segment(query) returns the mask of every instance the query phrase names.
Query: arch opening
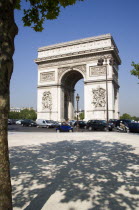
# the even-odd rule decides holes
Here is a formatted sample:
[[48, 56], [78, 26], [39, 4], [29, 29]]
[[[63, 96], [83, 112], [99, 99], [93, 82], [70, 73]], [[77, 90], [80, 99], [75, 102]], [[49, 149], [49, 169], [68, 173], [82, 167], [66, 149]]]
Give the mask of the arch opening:
[[[76, 105], [75, 96], [76, 92], [75, 91], [75, 87], [79, 80], [84, 79], [82, 74], [77, 70], [71, 70], [67, 72], [63, 75], [63, 76], [61, 80], [62, 91], [63, 97], [63, 119], [66, 120], [73, 120], [75, 116]], [[83, 95], [83, 94], [84, 93], [80, 94]], [[83, 82], [82, 83], [83, 85]]]

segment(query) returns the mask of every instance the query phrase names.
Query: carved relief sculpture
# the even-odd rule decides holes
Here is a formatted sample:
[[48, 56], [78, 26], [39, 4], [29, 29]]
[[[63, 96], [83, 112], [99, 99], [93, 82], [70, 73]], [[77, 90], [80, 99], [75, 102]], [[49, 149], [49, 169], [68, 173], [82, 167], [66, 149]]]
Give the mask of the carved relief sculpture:
[[105, 107], [106, 101], [106, 92], [105, 94], [106, 90], [105, 89], [98, 87], [100, 88], [94, 89], [92, 89], [93, 95], [93, 102], [92, 103], [94, 104], [95, 108], [100, 107]]
[[52, 96], [50, 91], [46, 91], [43, 93], [42, 100], [42, 109], [45, 110], [43, 109], [47, 109], [51, 110], [52, 108]]
[[106, 66], [100, 66], [102, 67], [95, 66], [91, 66], [90, 69], [90, 76], [95, 76], [106, 75]]
[[40, 82], [44, 82], [53, 81], [55, 80], [55, 77], [54, 73], [56, 72], [42, 72], [44, 73], [40, 73]]

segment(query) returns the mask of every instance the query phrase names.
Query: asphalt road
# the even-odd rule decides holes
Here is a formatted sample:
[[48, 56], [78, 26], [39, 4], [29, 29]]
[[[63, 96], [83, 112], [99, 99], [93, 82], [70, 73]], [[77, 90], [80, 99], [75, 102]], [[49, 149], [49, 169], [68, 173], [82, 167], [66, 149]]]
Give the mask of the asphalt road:
[[[52, 132], [52, 133], [56, 132], [56, 128], [44, 128], [30, 127], [24, 127], [20, 125], [8, 125], [8, 131], [19, 132]], [[81, 127], [78, 131], [79, 132], [107, 132], [105, 131], [90, 131], [87, 129], [81, 129]], [[77, 129], [78, 128], [74, 128], [74, 132], [77, 132]], [[116, 131], [111, 131], [114, 132]]]
[[[8, 131], [19, 132], [56, 132], [56, 128], [44, 128], [30, 127], [23, 127], [20, 125], [8, 125]], [[79, 129], [79, 132], [88, 132], [88, 130], [84, 129]], [[74, 128], [74, 132], [77, 132], [77, 130], [78, 129]]]

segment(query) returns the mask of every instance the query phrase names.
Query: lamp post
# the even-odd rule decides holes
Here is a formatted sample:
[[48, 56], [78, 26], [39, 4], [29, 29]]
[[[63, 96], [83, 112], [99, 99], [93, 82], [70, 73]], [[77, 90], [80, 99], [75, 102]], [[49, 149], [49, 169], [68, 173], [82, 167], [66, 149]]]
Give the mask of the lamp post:
[[78, 105], [80, 97], [78, 93], [76, 97], [77, 105], [77, 131], [79, 131], [79, 125], [78, 112], [79, 112]]
[[107, 59], [106, 62], [106, 107], [107, 113], [106, 111], [107, 115], [107, 118], [106, 116], [107, 122], [108, 125], [109, 117], [109, 113], [108, 100], [108, 83], [107, 79], [108, 75], [107, 68], [108, 63], [107, 65]]
[[[109, 118], [109, 114], [108, 99], [108, 75], [107, 68], [108, 64], [106, 59], [106, 120], [108, 124]], [[97, 65], [99, 66], [103, 66], [104, 59], [102, 58], [101, 57], [98, 61]], [[110, 58], [109, 63], [110, 66], [113, 66], [115, 64], [115, 60], [112, 58]]]
[[[108, 124], [109, 118], [109, 113], [108, 100], [108, 88], [107, 75], [107, 61], [106, 64], [106, 120]], [[101, 57], [98, 61], [97, 65], [99, 66], [103, 66], [104, 59], [102, 58]]]

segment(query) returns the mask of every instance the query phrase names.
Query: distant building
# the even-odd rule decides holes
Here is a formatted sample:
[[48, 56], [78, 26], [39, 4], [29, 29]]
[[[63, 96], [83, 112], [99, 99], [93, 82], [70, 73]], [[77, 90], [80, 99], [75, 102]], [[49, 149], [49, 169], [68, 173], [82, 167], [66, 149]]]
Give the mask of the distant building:
[[21, 108], [13, 107], [11, 107], [10, 110], [10, 112], [20, 112], [21, 110]]
[[[34, 110], [34, 108], [32, 107], [24, 107], [20, 108], [16, 107], [11, 107], [10, 110], [10, 112], [22, 112], [20, 111], [26, 109], [30, 110]], [[36, 110], [35, 109], [35, 111], [36, 111]]]

